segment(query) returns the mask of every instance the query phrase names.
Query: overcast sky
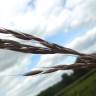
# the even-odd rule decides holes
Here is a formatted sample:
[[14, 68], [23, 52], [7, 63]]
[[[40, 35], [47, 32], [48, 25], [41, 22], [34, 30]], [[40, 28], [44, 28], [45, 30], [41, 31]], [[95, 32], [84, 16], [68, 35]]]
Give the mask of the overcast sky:
[[[94, 0], [0, 0], [0, 28], [6, 28], [18, 31], [19, 32], [23, 32], [35, 35], [44, 39], [50, 42], [53, 42], [61, 45], [67, 47], [74, 49], [80, 52], [89, 53], [96, 52], [96, 1]], [[61, 76], [62, 72], [60, 71], [53, 73], [54, 74], [41, 75], [30, 77], [11, 77], [5, 76], [3, 75], [13, 74], [17, 74], [26, 72], [42, 66], [51, 66], [59, 64], [63, 64], [65, 63], [69, 64], [74, 62], [76, 58], [71, 56], [67, 59], [65, 55], [58, 54], [50, 55], [40, 55], [26, 54], [5, 50], [1, 50], [0, 48], [0, 96], [36, 96], [38, 93], [61, 80]], [[4, 35], [0, 34], [0, 38], [10, 39], [17, 40], [7, 35]], [[26, 43], [31, 43], [31, 41], [29, 42], [23, 42]], [[72, 71], [67, 71], [68, 74]]]

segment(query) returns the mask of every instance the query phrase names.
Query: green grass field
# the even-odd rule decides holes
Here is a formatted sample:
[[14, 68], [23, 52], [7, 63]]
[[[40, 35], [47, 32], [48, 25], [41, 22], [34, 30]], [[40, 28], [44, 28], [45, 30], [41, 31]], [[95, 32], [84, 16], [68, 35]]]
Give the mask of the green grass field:
[[96, 96], [96, 70], [93, 70], [91, 71], [82, 77], [77, 80], [73, 83], [67, 87], [61, 90], [60, 92], [56, 93], [56, 95], [54, 96]]

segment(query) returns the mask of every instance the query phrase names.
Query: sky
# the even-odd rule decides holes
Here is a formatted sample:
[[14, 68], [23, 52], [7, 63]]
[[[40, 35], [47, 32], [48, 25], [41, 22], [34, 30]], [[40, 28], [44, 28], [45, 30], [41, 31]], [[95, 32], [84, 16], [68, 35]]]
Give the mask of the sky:
[[[20, 32], [22, 32], [34, 35], [44, 39], [50, 42], [52, 42], [63, 46], [66, 47], [74, 49], [80, 52], [87, 53], [91, 53], [96, 52], [96, 4], [96, 0], [0, 0], [0, 28], [5, 28]], [[72, 70], [63, 71], [59, 71], [51, 74], [41, 75], [30, 77], [8, 77], [7, 75], [17, 74], [27, 72], [31, 70], [33, 70], [37, 68], [42, 67], [52, 66], [60, 64], [70, 64], [75, 62], [76, 56], [68, 56], [59, 54], [43, 55], [25, 54], [23, 53], [6, 50], [0, 49], [0, 96], [35, 96], [43, 90], [54, 84], [58, 82], [62, 79], [61, 77], [62, 73], [72, 74]], [[12, 38], [10, 35], [4, 35], [0, 34], [0, 38], [5, 38], [18, 41], [16, 38]], [[31, 40], [30, 42], [22, 42], [28, 44], [32, 44]]]

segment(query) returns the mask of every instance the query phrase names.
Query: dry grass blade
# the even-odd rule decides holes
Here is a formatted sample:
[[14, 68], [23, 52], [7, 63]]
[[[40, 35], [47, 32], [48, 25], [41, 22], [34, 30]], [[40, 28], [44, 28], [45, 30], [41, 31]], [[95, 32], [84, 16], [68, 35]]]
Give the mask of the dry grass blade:
[[[51, 49], [54, 55], [54, 51], [55, 53], [68, 54], [80, 55], [84, 55], [83, 54], [71, 49], [63, 47], [57, 44], [51, 43], [48, 42], [42, 39], [35, 36], [23, 33], [19, 32], [21, 33], [18, 33], [14, 31], [6, 29], [0, 29], [0, 33], [6, 34], [10, 34], [17, 38], [25, 40], [33, 40], [37, 41], [41, 44], [44, 45], [44, 46], [49, 48], [50, 51]], [[47, 54], [48, 54], [48, 53], [44, 53]], [[29, 52], [28, 51], [28, 53], [29, 53]], [[38, 54], [39, 54], [39, 53], [38, 52]], [[49, 53], [49, 54], [50, 54], [51, 53]]]
[[57, 50], [52, 49], [43, 47], [39, 47], [33, 46], [22, 44], [18, 42], [11, 40], [0, 39], [0, 49], [4, 49], [11, 50], [19, 52], [27, 53], [40, 54], [49, 54], [60, 53], [64, 54], [63, 53]]
[[[88, 54], [83, 56], [79, 56], [74, 64], [70, 64], [70, 65], [57, 65], [57, 66], [52, 66], [52, 67], [42, 67], [45, 68], [46, 70], [43, 71], [42, 69], [42, 72], [40, 74], [48, 74], [48, 73], [52, 73], [58, 71], [58, 70], [69, 70], [72, 69], [73, 71], [74, 69], [81, 69], [82, 68], [82, 69], [85, 69], [86, 68], [86, 69], [93, 69], [96, 68], [96, 59], [95, 56], [96, 56], [96, 54], [94, 54], [94, 58], [92, 58], [93, 57], [93, 54], [88, 55]], [[29, 76], [31, 76], [31, 74]], [[91, 59], [90, 58], [91, 58]], [[85, 61], [86, 61], [86, 62]], [[32, 72], [31, 72], [32, 73]], [[39, 73], [38, 74], [39, 74]]]
[[[82, 63], [78, 63], [78, 64], [64, 65], [63, 65], [59, 66], [61, 65], [51, 67], [47, 67], [47, 70], [42, 71], [44, 70], [37, 70], [39, 71], [35, 70], [37, 71], [32, 71], [24, 74], [24, 76], [31, 76], [39, 74], [46, 74], [55, 72], [59, 70], [65, 70], [74, 69], [78, 69], [83, 68], [83, 69], [87, 68], [92, 69], [96, 68], [96, 63], [92, 64], [87, 64], [87, 65], [83, 63], [82, 65]], [[62, 67], [61, 68], [61, 66], [62, 66]], [[44, 68], [44, 67], [43, 66], [43, 68]], [[46, 67], [45, 66], [45, 68], [46, 68]]]
[[59, 53], [54, 51], [53, 51], [47, 48], [37, 47], [23, 44], [19, 44], [21, 43], [15, 41], [9, 40], [0, 39], [0, 49], [4, 49], [11, 50], [19, 52], [27, 53], [40, 54], [48, 54]]

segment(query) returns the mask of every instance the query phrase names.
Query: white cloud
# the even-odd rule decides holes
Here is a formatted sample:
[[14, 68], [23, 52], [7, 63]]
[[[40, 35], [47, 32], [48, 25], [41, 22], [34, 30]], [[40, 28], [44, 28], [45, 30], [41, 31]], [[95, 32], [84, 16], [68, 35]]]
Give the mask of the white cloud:
[[[93, 46], [96, 44], [95, 40], [96, 42], [96, 28], [95, 27], [93, 28], [87, 32], [86, 33], [86, 34], [75, 39], [73, 41], [70, 45], [66, 45], [72, 48], [74, 48], [81, 51], [82, 52], [87, 53], [87, 52], [90, 53], [87, 51], [89, 48], [93, 48], [91, 47]], [[93, 49], [90, 50], [90, 52], [93, 52]], [[96, 49], [94, 49], [94, 52], [96, 52]], [[77, 43], [78, 43], [78, 44], [77, 45]], [[82, 46], [81, 47], [81, 45], [82, 45]], [[95, 48], [96, 47], [94, 47], [94, 48]], [[83, 50], [81, 50], [81, 49], [82, 49]]]
[[32, 2], [29, 7], [28, 4], [31, 1], [29, 0], [14, 0], [16, 1], [8, 0], [2, 0], [4, 1], [0, 1], [0, 14], [1, 12], [0, 19], [0, 26], [3, 27], [14, 29], [22, 31], [25, 31], [33, 33], [40, 35], [51, 35], [57, 32], [60, 32], [58, 31], [61, 27], [64, 32], [67, 30], [67, 31], [73, 28], [81, 27], [86, 26], [84, 27], [88, 27], [93, 26], [96, 20], [96, 13], [94, 9], [96, 8], [95, 0], [87, 0], [83, 2], [83, 0], [69, 0], [65, 1], [64, 5], [62, 4], [64, 1], [65, 0], [39, 0], [33, 1], [34, 5], [34, 8], [32, 8]]
[[[96, 8], [96, 4], [95, 0], [84, 0], [86, 1], [80, 0], [66, 0], [66, 1], [63, 6], [62, 4], [63, 0], [38, 0], [34, 1], [34, 8], [31, 9], [32, 6], [27, 6], [30, 0], [0, 0], [0, 26], [3, 27], [26, 32], [31, 32], [29, 33], [40, 35], [38, 36], [49, 35], [49, 36], [55, 33], [60, 29], [63, 28], [62, 30], [64, 31], [74, 29], [74, 28], [89, 27], [94, 25], [96, 21], [96, 14], [95, 10]], [[61, 72], [57, 72], [57, 73], [29, 78], [25, 78], [19, 77], [21, 78], [6, 77], [0, 78], [0, 82], [1, 82], [0, 86], [0, 90], [4, 90], [5, 94], [5, 96], [30, 96], [34, 96], [44, 88], [42, 87], [41, 89], [41, 86], [45, 86], [43, 87], [46, 88], [52, 85], [54, 80], [55, 78], [56, 80], [57, 81], [53, 83], [55, 83], [60, 80], [61, 78], [60, 76]], [[0, 70], [2, 74], [8, 73], [7, 74], [19, 73], [26, 69], [27, 63], [27, 62], [31, 61], [29, 60], [30, 55], [12, 52], [10, 51], [0, 50]], [[94, 47], [94, 51], [96, 51], [96, 42], [95, 44], [96, 38], [96, 28], [94, 28], [87, 33], [80, 37], [78, 37], [72, 41], [69, 45], [65, 45], [67, 46], [74, 49], [79, 50], [83, 52], [92, 52]], [[37, 67], [54, 65], [58, 63], [62, 63], [61, 60], [64, 61], [62, 60], [66, 57], [63, 55], [45, 55], [47, 56], [42, 56], [40, 62], [37, 66]], [[49, 86], [49, 82], [51, 82], [50, 84]]]

